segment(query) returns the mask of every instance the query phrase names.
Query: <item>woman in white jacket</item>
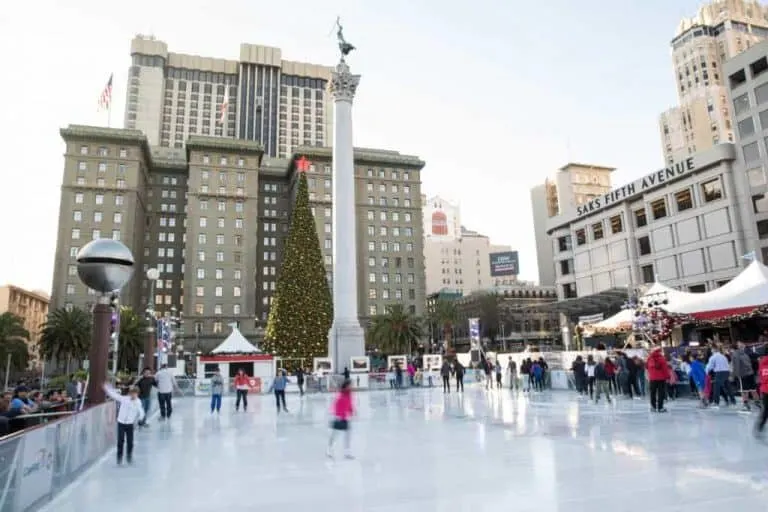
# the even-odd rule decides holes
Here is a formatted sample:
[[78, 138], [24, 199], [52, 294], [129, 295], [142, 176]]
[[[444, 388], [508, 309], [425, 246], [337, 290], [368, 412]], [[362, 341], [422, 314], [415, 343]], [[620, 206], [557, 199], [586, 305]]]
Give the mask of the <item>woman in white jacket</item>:
[[104, 383], [104, 389], [108, 396], [117, 402], [118, 409], [117, 422], [118, 429], [117, 436], [117, 464], [120, 465], [123, 458], [124, 446], [127, 442], [126, 459], [128, 464], [132, 464], [132, 458], [134, 443], [134, 432], [135, 424], [144, 420], [145, 414], [143, 406], [139, 397], [139, 388], [135, 386], [131, 387], [127, 396], [122, 395], [108, 383]]

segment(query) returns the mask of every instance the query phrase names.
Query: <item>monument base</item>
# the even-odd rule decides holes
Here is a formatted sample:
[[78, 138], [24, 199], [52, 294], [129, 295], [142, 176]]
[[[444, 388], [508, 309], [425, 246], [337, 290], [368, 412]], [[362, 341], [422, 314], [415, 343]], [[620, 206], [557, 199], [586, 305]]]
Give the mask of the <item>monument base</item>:
[[350, 322], [341, 322], [335, 319], [333, 325], [329, 333], [329, 356], [333, 361], [333, 371], [338, 374], [343, 373], [346, 367], [351, 370], [350, 363], [352, 357], [359, 357], [365, 355], [365, 336], [364, 331], [357, 320]]

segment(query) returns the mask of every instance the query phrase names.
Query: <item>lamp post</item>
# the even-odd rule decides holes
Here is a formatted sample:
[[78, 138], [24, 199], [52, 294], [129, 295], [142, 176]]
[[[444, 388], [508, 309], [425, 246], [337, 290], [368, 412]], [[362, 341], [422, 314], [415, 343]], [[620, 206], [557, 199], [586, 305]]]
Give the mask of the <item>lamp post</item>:
[[155, 355], [156, 343], [155, 328], [156, 318], [154, 298], [156, 281], [159, 279], [160, 273], [158, 269], [154, 268], [149, 268], [146, 273], [146, 277], [150, 282], [150, 294], [146, 310], [145, 310], [147, 322], [146, 334], [144, 346], [144, 366], [152, 371], [155, 369]]
[[89, 353], [89, 376], [86, 394], [91, 404], [99, 404], [105, 402], [105, 395], [102, 385], [106, 379], [109, 354], [111, 313], [110, 302], [111, 293], [119, 291], [131, 278], [134, 270], [134, 258], [129, 249], [119, 241], [108, 239], [97, 239], [86, 244], [77, 254], [77, 270], [80, 280], [88, 287], [100, 293], [93, 311], [93, 336]]

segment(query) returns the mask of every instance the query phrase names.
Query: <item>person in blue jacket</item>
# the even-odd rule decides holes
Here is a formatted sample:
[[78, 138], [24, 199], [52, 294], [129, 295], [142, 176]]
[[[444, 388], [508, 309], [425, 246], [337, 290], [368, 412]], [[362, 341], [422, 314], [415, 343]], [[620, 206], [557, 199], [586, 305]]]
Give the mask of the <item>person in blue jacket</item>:
[[278, 372], [270, 388], [274, 393], [276, 401], [277, 411], [279, 414], [281, 411], [281, 403], [282, 405], [282, 411], [287, 413], [288, 412], [285, 399], [285, 392], [288, 382], [286, 371], [281, 369]]
[[708, 398], [705, 394], [706, 380], [706, 368], [704, 364], [698, 356], [692, 358], [690, 365], [690, 376], [694, 383], [699, 393], [699, 395], [702, 401], [702, 407], [706, 407], [708, 404]]

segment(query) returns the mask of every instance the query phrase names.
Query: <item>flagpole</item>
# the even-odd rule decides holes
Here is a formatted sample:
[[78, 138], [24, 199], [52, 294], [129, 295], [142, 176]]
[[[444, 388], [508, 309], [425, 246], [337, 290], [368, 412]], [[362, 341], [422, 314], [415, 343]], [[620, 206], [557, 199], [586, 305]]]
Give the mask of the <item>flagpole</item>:
[[112, 103], [110, 100], [110, 102], [107, 109], [107, 127], [110, 128], [111, 128], [111, 109], [112, 111], [111, 104]]

